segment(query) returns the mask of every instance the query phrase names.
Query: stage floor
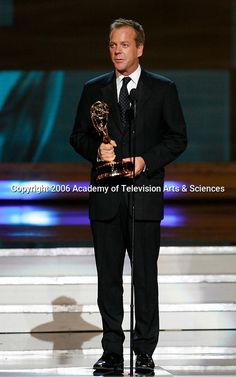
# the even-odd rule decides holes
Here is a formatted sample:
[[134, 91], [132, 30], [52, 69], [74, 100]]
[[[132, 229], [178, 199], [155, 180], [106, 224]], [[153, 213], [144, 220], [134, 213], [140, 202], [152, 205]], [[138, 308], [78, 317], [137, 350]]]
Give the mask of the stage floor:
[[[35, 348], [35, 341], [33, 335], [27, 334], [14, 334], [3, 335], [2, 343], [0, 349], [0, 375], [5, 376], [36, 376], [40, 375], [45, 376], [93, 376], [93, 371], [92, 366], [100, 356], [93, 348], [93, 341], [91, 338], [91, 334], [87, 334], [90, 344], [90, 348], [79, 349], [72, 341], [80, 338], [81, 333], [73, 333], [56, 334], [45, 334], [45, 346], [41, 341], [41, 346], [37, 351]], [[169, 376], [236, 376], [236, 331], [230, 331], [221, 330], [209, 331], [165, 331], [160, 333], [160, 342], [154, 355], [154, 359], [156, 366], [154, 375], [160, 377]], [[13, 351], [4, 352], [8, 343], [14, 338], [15, 348], [22, 349], [22, 343], [27, 343], [28, 351]], [[129, 375], [129, 349], [127, 348], [125, 352], [125, 367], [124, 376]], [[94, 337], [101, 339], [101, 335], [97, 333], [93, 333]], [[82, 335], [86, 339], [86, 333]], [[77, 347], [74, 350], [73, 345]]]
[[[25, 376], [93, 376], [92, 366], [101, 355], [101, 323], [96, 303], [97, 289], [93, 250], [88, 247], [80, 250], [76, 248], [54, 249], [16, 249], [1, 249], [0, 262], [1, 267], [0, 274], [0, 375], [16, 377]], [[235, 247], [167, 247], [161, 249], [159, 264], [159, 291], [161, 331], [158, 345], [153, 356], [156, 365], [155, 376], [236, 376], [236, 310], [235, 299], [236, 265], [235, 261], [236, 253]], [[125, 376], [129, 371], [129, 336], [130, 268], [127, 258], [124, 270], [124, 319], [123, 326], [125, 333], [124, 353], [125, 359]]]
[[[0, 376], [18, 377], [23, 376], [93, 376], [93, 371], [91, 367], [100, 356], [101, 350], [100, 346], [101, 334], [93, 331], [76, 333], [72, 332], [19, 333], [12, 331], [12, 333], [0, 333]], [[5, 248], [32, 248], [34, 254], [35, 248], [66, 247], [83, 247], [92, 246], [92, 238], [89, 224], [87, 203], [70, 201], [35, 202], [19, 201], [1, 202], [0, 227], [0, 245], [2, 252], [6, 252]], [[156, 366], [155, 375], [160, 377], [169, 376], [236, 376], [236, 332], [234, 324], [231, 329], [208, 329], [191, 331], [169, 330], [161, 331], [159, 344], [154, 355]], [[162, 246], [225, 246], [236, 245], [236, 204], [234, 200], [218, 201], [196, 201], [172, 202], [166, 202], [165, 219], [162, 223]], [[224, 304], [235, 303], [234, 280], [229, 282], [225, 279], [236, 275], [230, 270], [223, 271], [224, 263], [212, 264], [209, 260], [208, 269], [205, 274], [213, 274], [215, 290], [221, 301], [214, 301], [214, 306], [222, 301], [223, 312]], [[10, 276], [11, 282], [3, 280], [7, 277], [3, 275], [2, 293], [9, 284], [15, 284], [14, 275], [19, 279], [19, 285], [11, 287], [14, 297], [14, 302], [18, 300], [23, 309], [27, 303], [23, 302], [17, 292], [22, 291], [22, 282], [19, 276], [19, 263], [17, 263], [16, 274], [9, 273], [7, 266], [2, 264], [2, 274]], [[189, 268], [180, 274], [192, 273], [196, 279], [205, 266], [202, 260], [199, 265], [192, 261], [190, 270], [189, 264], [180, 263], [181, 268]], [[175, 292], [179, 283], [185, 292], [190, 292], [188, 299], [192, 302], [191, 286], [195, 291], [194, 282], [188, 283], [188, 291], [182, 286], [184, 282], [174, 283], [170, 286], [169, 281], [165, 281], [166, 288], [171, 287], [168, 293]], [[7, 310], [13, 315], [15, 310], [6, 298], [7, 309], [3, 301], [1, 307], [7, 325], [9, 321]], [[125, 375], [129, 375], [129, 352], [127, 343], [125, 355]], [[211, 298], [213, 288], [212, 281], [204, 281], [199, 282], [209, 290]], [[34, 270], [24, 263], [24, 276], [25, 280]], [[25, 327], [29, 326], [25, 312], [21, 312]], [[37, 275], [41, 265], [39, 262], [34, 264]], [[32, 304], [34, 299], [38, 302], [39, 296], [32, 294]], [[47, 286], [41, 293], [42, 299], [45, 292], [49, 295]], [[227, 263], [228, 268], [234, 268], [235, 263]], [[27, 293], [31, 288], [30, 283], [24, 282], [27, 286]], [[217, 274], [221, 274], [222, 281], [218, 279]], [[223, 269], [215, 270], [218, 265]], [[225, 292], [229, 295], [230, 300], [225, 296]], [[199, 300], [205, 297], [201, 297], [199, 289]], [[78, 346], [82, 340], [83, 346]], [[226, 257], [222, 255], [222, 262]], [[56, 264], [58, 269], [62, 265]], [[52, 265], [47, 264], [47, 269]], [[49, 303], [42, 301], [44, 305]], [[34, 328], [37, 324], [30, 326]]]
[[[34, 376], [38, 375], [47, 376], [93, 376], [93, 371], [92, 366], [100, 356], [99, 351], [93, 347], [101, 340], [101, 334], [94, 332], [93, 334], [85, 333], [67, 333], [41, 334], [41, 340], [44, 336], [44, 346], [42, 340], [39, 348], [35, 350], [35, 340], [33, 334], [3, 334], [0, 350], [0, 375], [5, 376]], [[154, 356], [154, 360], [156, 365], [155, 372], [155, 376], [236, 376], [236, 331], [219, 330], [209, 331], [164, 331], [160, 333], [160, 340]], [[129, 341], [126, 339], [125, 348], [125, 368], [124, 375], [129, 375]], [[4, 351], [14, 337], [14, 346], [11, 346], [12, 350]], [[22, 345], [27, 343], [28, 351], [22, 351]], [[85, 346], [88, 338], [87, 347], [81, 347], [81, 336]]]

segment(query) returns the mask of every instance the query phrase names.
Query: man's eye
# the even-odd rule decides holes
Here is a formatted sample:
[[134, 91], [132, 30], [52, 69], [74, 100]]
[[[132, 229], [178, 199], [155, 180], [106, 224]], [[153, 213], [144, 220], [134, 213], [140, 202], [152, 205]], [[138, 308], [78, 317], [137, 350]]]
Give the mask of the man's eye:
[[114, 48], [115, 46], [115, 44], [110, 44], [109, 46], [110, 48]]

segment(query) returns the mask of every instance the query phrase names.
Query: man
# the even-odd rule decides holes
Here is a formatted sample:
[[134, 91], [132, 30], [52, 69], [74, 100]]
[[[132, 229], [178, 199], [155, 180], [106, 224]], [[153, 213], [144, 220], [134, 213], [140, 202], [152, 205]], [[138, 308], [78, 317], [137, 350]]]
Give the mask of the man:
[[[129, 123], [123, 111], [124, 101], [131, 89], [136, 89], [137, 105], [137, 113], [135, 118], [136, 140], [135, 173], [134, 180], [131, 172], [127, 171], [125, 177], [120, 179], [120, 189], [117, 193], [110, 190], [107, 194], [100, 192], [93, 192], [90, 196], [90, 216], [93, 235], [98, 279], [98, 302], [103, 324], [103, 355], [94, 366], [95, 370], [123, 371], [123, 349], [124, 333], [122, 329], [123, 311], [123, 299], [122, 274], [126, 249], [130, 257], [131, 215], [127, 185], [132, 184], [141, 188], [135, 195], [135, 243], [134, 266], [135, 313], [134, 351], [136, 355], [136, 373], [143, 373], [153, 371], [154, 367], [152, 356], [158, 341], [159, 327], [157, 273], [157, 264], [160, 242], [160, 222], [163, 217], [163, 194], [164, 166], [176, 159], [186, 148], [186, 132], [184, 120], [175, 85], [171, 80], [148, 72], [139, 67], [139, 59], [143, 53], [145, 36], [142, 26], [134, 20], [117, 19], [111, 25], [109, 46], [111, 59], [114, 66], [114, 72], [103, 75], [86, 83], [80, 100], [74, 127], [70, 141], [75, 150], [94, 165], [100, 160], [110, 162], [114, 160], [133, 161], [130, 151], [130, 142]], [[103, 142], [94, 129], [90, 117], [90, 107], [98, 100], [106, 102], [109, 108], [108, 133], [112, 140], [107, 144]], [[92, 168], [91, 183], [95, 184], [95, 172]], [[160, 190], [150, 190], [154, 186]]]

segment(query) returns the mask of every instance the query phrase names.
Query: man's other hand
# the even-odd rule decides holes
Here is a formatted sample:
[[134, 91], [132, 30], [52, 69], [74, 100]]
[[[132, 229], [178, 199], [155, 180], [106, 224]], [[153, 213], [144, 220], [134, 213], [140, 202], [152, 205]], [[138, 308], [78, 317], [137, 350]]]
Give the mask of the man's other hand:
[[[145, 163], [144, 159], [140, 156], [136, 157], [135, 158], [135, 177], [141, 174], [143, 171], [145, 167]], [[133, 162], [134, 164], [134, 157], [127, 157], [129, 158], [125, 158], [121, 161], [126, 162]], [[127, 170], [125, 176], [131, 178], [133, 178], [133, 171], [131, 171]]]

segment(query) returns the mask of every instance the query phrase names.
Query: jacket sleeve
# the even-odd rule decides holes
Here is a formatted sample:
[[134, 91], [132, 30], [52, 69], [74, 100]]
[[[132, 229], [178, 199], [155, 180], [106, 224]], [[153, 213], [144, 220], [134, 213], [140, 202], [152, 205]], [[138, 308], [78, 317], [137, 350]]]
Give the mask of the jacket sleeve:
[[70, 137], [70, 144], [72, 145], [76, 152], [89, 161], [93, 163], [97, 162], [97, 155], [99, 146], [101, 142], [101, 138], [97, 134], [92, 124], [90, 116], [90, 109], [89, 92], [87, 87], [85, 84], [78, 106], [76, 116], [72, 133]]
[[185, 122], [176, 87], [174, 83], [171, 82], [167, 84], [167, 88], [164, 94], [162, 114], [163, 131], [162, 132], [161, 142], [157, 145], [146, 151], [142, 155], [145, 161], [148, 173], [152, 175], [159, 169], [165, 167], [169, 163], [175, 160], [185, 149], [187, 145], [187, 140], [186, 127]]

